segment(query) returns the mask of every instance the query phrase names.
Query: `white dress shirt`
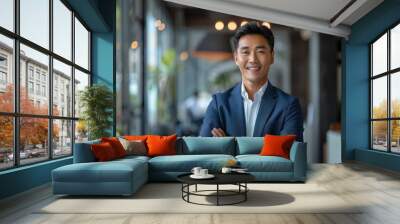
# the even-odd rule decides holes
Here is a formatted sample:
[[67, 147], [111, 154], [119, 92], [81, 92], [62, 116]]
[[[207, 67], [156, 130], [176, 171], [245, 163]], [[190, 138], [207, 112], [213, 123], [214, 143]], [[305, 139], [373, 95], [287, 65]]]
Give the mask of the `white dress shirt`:
[[268, 85], [268, 81], [255, 93], [254, 97], [254, 101], [250, 99], [249, 98], [248, 94], [244, 86], [243, 82], [242, 81], [241, 88], [241, 93], [243, 100], [244, 111], [245, 115], [246, 131], [246, 136], [252, 137], [254, 132], [254, 129], [257, 117], [261, 102], [262, 97]]

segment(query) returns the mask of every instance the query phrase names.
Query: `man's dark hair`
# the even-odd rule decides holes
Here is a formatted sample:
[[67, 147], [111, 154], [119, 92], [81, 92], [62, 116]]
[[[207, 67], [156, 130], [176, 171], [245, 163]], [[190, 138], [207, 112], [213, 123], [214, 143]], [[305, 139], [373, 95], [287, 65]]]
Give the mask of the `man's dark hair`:
[[254, 21], [255, 22], [250, 22], [240, 27], [239, 28], [236, 32], [232, 39], [233, 50], [236, 51], [238, 47], [238, 45], [240, 38], [246, 35], [253, 34], [257, 34], [261, 35], [266, 39], [268, 43], [271, 48], [271, 52], [274, 48], [274, 36], [271, 30], [267, 27], [259, 23]]

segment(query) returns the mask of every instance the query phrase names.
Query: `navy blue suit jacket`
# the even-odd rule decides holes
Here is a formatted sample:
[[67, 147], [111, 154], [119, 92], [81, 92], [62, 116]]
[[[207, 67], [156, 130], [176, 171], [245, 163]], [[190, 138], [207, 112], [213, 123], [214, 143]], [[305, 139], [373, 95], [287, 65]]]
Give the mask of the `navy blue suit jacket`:
[[[297, 136], [296, 141], [303, 141], [303, 119], [299, 102], [297, 98], [289, 95], [269, 83], [262, 97], [261, 103], [256, 120], [253, 136], [263, 137], [265, 134], [280, 135], [284, 135], [293, 134]], [[241, 83], [238, 84], [227, 90], [225, 92], [214, 94], [206, 112], [200, 131], [200, 136], [212, 136], [211, 130], [214, 128], [221, 128], [227, 136], [246, 136], [246, 127], [244, 111], [243, 100], [241, 93]]]

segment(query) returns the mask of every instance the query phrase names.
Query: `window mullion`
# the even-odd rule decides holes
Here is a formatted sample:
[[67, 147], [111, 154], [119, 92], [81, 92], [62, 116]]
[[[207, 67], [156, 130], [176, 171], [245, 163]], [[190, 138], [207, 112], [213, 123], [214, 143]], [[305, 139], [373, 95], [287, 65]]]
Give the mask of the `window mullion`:
[[[49, 61], [48, 82], [48, 89], [49, 107], [48, 111], [49, 115], [48, 124], [48, 145], [49, 159], [53, 159], [53, 137], [52, 139], [53, 133], [53, 118], [52, 120], [53, 112], [53, 63], [53, 59], [52, 55], [49, 55]], [[53, 52], [53, 0], [49, 0], [49, 48], [50, 52]]]
[[[71, 85], [72, 97], [71, 114], [72, 112], [71, 117], [75, 118], [75, 23], [74, 19], [75, 17], [75, 13], [76, 12], [72, 11], [71, 20], [72, 25], [71, 34], [72, 35], [71, 42], [72, 49], [71, 50], [72, 67], [70, 68], [72, 69], [71, 74]], [[71, 145], [72, 155], [74, 154], [75, 132], [76, 120], [73, 120], [71, 126], [72, 124], [71, 137]]]
[[[19, 166], [20, 164], [19, 146], [20, 142], [19, 140], [20, 132], [20, 118], [15, 114], [19, 114], [20, 110], [19, 104], [20, 94], [20, 52], [19, 39], [15, 37], [14, 42], [14, 61], [13, 65], [14, 77], [14, 128], [14, 136], [13, 134], [14, 142], [14, 166]], [[20, 17], [19, 12], [20, 4], [20, 0], [14, 0], [14, 29], [17, 35], [19, 35], [20, 27]]]

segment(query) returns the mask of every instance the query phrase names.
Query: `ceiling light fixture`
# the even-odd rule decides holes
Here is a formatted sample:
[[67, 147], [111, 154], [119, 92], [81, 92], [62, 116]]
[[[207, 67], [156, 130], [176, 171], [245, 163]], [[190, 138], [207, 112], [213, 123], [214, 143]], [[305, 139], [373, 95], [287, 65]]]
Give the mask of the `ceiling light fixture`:
[[228, 29], [232, 31], [236, 30], [237, 26], [236, 22], [232, 21], [230, 21], [227, 26], [228, 26]]
[[217, 21], [215, 24], [215, 29], [219, 31], [223, 30], [224, 27], [224, 23], [221, 21]]

